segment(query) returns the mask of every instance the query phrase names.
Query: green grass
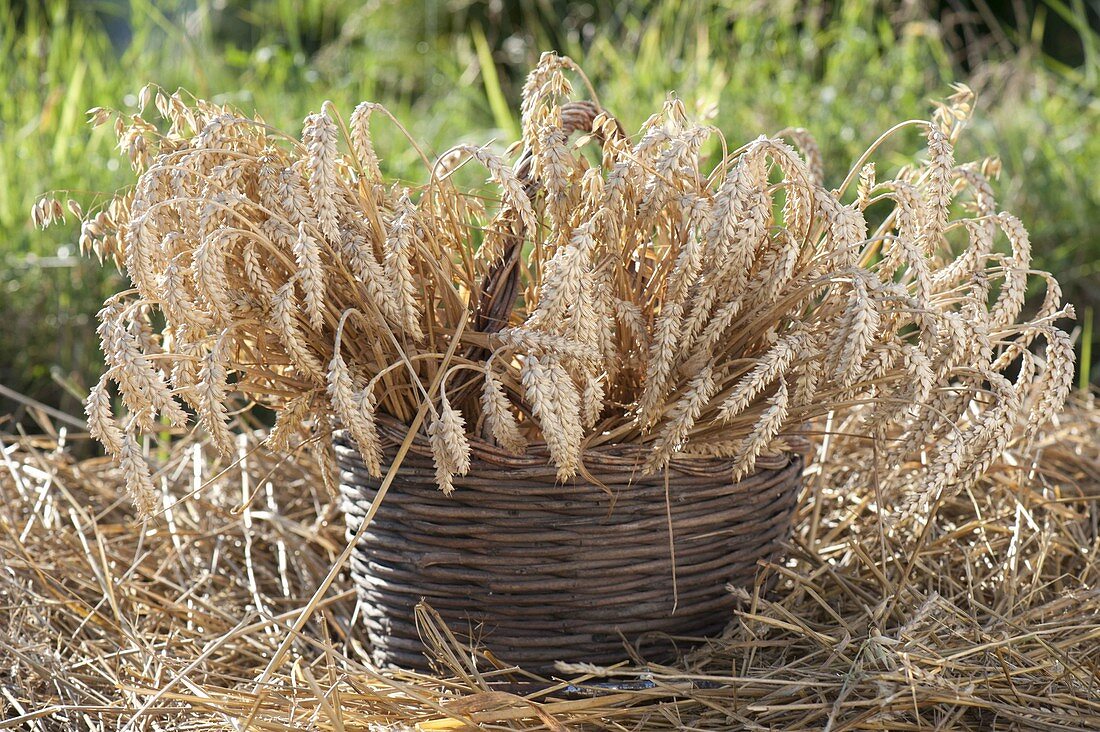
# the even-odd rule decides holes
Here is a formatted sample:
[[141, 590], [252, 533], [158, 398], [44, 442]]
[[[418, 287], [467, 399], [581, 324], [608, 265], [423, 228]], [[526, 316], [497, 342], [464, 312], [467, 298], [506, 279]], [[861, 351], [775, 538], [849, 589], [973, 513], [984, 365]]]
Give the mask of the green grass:
[[[83, 112], [94, 105], [134, 110], [138, 88], [149, 81], [261, 112], [274, 125], [296, 132], [303, 117], [329, 98], [344, 114], [364, 98], [384, 103], [435, 152], [458, 142], [514, 139], [519, 85], [541, 50], [555, 48], [581, 61], [606, 106], [634, 130], [674, 89], [698, 115], [710, 115], [732, 144], [791, 125], [808, 127], [820, 141], [834, 183], [873, 136], [898, 119], [926, 115], [930, 100], [949, 94], [951, 81], [966, 80], [979, 92], [979, 116], [959, 157], [998, 153], [1005, 166], [998, 188], [1002, 207], [1020, 214], [1031, 230], [1038, 266], [1058, 273], [1068, 297], [1083, 308], [1100, 306], [1100, 232], [1100, 181], [1094, 169], [1100, 158], [1097, 37], [1087, 26], [1080, 4], [1051, 2], [1030, 26], [1009, 34], [1014, 45], [993, 47], [969, 79], [963, 79], [942, 28], [927, 16], [887, 14], [894, 4], [863, 0], [838, 3], [832, 13], [783, 2], [770, 3], [766, 18], [757, 3], [713, 0], [697, 3], [625, 1], [589, 8], [552, 0], [527, 0], [496, 16], [488, 5], [454, 0], [355, 2], [268, 0], [264, 2], [113, 0], [76, 4], [47, 0], [30, 4], [0, 0], [0, 308], [0, 383], [72, 412], [80, 409], [76, 399], [100, 366], [93, 317], [105, 293], [118, 284], [115, 272], [75, 256], [76, 222], [41, 233], [30, 228], [28, 213], [37, 193], [52, 189], [70, 190], [85, 204], [129, 181], [128, 169], [113, 151], [110, 130], [88, 128]], [[1079, 67], [1061, 67], [1036, 51], [1050, 15], [1067, 19], [1081, 37], [1085, 60]], [[378, 147], [390, 174], [419, 179], [415, 154], [386, 125], [378, 125]], [[113, 40], [108, 29], [128, 31], [129, 40]]]

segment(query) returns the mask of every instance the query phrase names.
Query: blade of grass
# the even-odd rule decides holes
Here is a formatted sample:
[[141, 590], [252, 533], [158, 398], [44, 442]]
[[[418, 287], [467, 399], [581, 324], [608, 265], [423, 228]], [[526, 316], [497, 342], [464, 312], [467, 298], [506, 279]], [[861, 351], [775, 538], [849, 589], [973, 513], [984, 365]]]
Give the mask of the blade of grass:
[[507, 100], [498, 75], [492, 53], [487, 41], [483, 30], [480, 25], [475, 24], [471, 29], [471, 34], [476, 50], [485, 92], [496, 125], [507, 134], [508, 139], [515, 139], [519, 134], [519, 130]]

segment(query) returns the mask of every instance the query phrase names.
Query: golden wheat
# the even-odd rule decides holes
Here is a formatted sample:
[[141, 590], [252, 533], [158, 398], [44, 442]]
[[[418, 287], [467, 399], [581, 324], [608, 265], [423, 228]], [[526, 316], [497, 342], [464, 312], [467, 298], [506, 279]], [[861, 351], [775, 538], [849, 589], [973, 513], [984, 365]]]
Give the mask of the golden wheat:
[[[306, 118], [300, 144], [229, 108], [156, 90], [161, 125], [115, 116], [121, 148], [138, 174], [135, 187], [84, 215], [81, 245], [121, 264], [135, 286], [109, 300], [99, 319], [108, 372], [88, 397], [89, 425], [129, 472], [128, 491], [146, 507], [152, 506], [137, 436], [155, 430], [157, 417], [183, 423], [182, 399], [225, 453], [233, 449], [231, 414], [254, 403], [278, 413], [270, 444], [285, 450], [304, 432], [324, 444], [334, 423], [348, 427], [374, 473], [382, 468], [375, 420], [409, 423], [428, 396], [433, 402], [427, 428], [444, 490], [470, 465], [470, 429], [514, 452], [543, 441], [565, 481], [582, 469], [586, 446], [615, 440], [652, 446], [648, 469], [656, 471], [680, 454], [726, 454], [737, 476], [793, 434], [820, 430], [819, 419], [865, 401], [878, 405], [861, 424], [882, 441], [883, 460], [917, 489], [905, 506], [921, 506], [975, 478], [1018, 422], [1033, 430], [1065, 402], [1073, 369], [1072, 343], [1055, 321], [1072, 315], [1051, 275], [1033, 272], [1027, 231], [1016, 217], [997, 210], [990, 179], [995, 163], [955, 163], [954, 148], [973, 107], [970, 92], [961, 87], [925, 121], [900, 124], [891, 132], [918, 127], [927, 137], [927, 156], [886, 178], [872, 159], [881, 137], [834, 189], [823, 181], [821, 152], [805, 129], [753, 140], [723, 157], [710, 129], [693, 123], [674, 96], [630, 139], [611, 116], [589, 104], [570, 103], [572, 62], [548, 53], [523, 87], [523, 155], [514, 163], [484, 147], [461, 145], [427, 168], [427, 184], [410, 189], [384, 183], [370, 131], [371, 119], [393, 119], [380, 105], [362, 103], [344, 126], [331, 104]], [[425, 385], [446, 365], [485, 375], [481, 389], [467, 381], [429, 395]], [[490, 180], [476, 191], [458, 190], [453, 171], [470, 159], [487, 169]], [[65, 215], [59, 201], [43, 197], [31, 214], [42, 226]], [[1039, 312], [1025, 315], [1025, 293], [1036, 280], [1046, 281], [1046, 298]], [[115, 384], [129, 415], [116, 422], [110, 406], [109, 384]], [[113, 114], [98, 108], [89, 113], [101, 125]]]

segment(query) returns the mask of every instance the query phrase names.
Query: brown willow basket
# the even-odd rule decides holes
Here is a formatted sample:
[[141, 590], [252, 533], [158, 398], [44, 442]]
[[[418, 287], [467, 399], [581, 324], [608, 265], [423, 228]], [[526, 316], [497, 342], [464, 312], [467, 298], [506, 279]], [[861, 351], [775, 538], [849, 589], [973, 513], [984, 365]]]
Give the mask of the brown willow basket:
[[[554, 661], [612, 663], [627, 657], [624, 641], [635, 644], [648, 661], [668, 660], [677, 650], [671, 636], [703, 637], [718, 634], [733, 618], [735, 600], [725, 585], [752, 588], [760, 560], [775, 560], [789, 529], [800, 483], [802, 458], [793, 454], [759, 459], [757, 473], [733, 483], [727, 460], [675, 457], [666, 475], [642, 476], [645, 450], [637, 445], [600, 446], [585, 453], [586, 470], [600, 485], [582, 480], [560, 484], [545, 450], [535, 445], [524, 457], [512, 456], [485, 442], [474, 441], [470, 474], [455, 478], [455, 492], [448, 498], [436, 486], [429, 443], [418, 436], [351, 557], [350, 571], [361, 601], [360, 609], [375, 664], [424, 669], [428, 665], [413, 613], [418, 601], [427, 600], [459, 640], [488, 649], [498, 660], [541, 673], [552, 672]], [[347, 435], [338, 432], [335, 442], [349, 539], [358, 531], [378, 488]], [[392, 440], [384, 453], [389, 462], [397, 450]]]

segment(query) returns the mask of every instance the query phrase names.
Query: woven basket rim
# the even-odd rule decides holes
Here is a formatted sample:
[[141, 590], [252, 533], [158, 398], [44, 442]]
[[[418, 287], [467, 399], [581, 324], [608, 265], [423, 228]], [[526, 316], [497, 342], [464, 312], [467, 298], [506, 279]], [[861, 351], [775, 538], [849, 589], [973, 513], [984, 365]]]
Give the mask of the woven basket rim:
[[[516, 469], [544, 467], [550, 463], [550, 452], [543, 441], [531, 441], [523, 454], [515, 454], [474, 434], [467, 434], [472, 458], [505, 469]], [[626, 471], [639, 471], [653, 449], [651, 445], [634, 442], [607, 442], [592, 446], [584, 446], [582, 454], [582, 465], [591, 461]], [[732, 469], [734, 458], [687, 453], [676, 453], [670, 457], [668, 469], [673, 472], [692, 474], [721, 472]], [[408, 435], [409, 425], [387, 415], [378, 415], [377, 426], [384, 451], [392, 451], [401, 445]], [[757, 459], [753, 472], [782, 469], [788, 465], [795, 456], [806, 452], [798, 440], [791, 440], [788, 449], [777, 453], [763, 453]], [[422, 432], [418, 431], [409, 447], [410, 451], [429, 458], [432, 454], [429, 440]], [[337, 427], [332, 438], [354, 448], [355, 444], [346, 430]]]

